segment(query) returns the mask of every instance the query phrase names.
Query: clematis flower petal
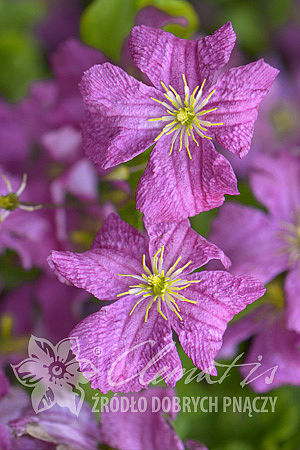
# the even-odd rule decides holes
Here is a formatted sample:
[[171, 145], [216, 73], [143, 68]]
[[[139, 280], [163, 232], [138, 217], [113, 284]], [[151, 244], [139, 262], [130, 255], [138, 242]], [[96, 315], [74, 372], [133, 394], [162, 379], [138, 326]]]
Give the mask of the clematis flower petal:
[[[62, 277], [62, 281], [66, 281], [91, 293], [101, 300], [116, 300], [117, 294], [127, 291], [130, 284], [132, 284], [132, 278], [126, 277], [120, 277], [119, 274], [135, 274], [140, 275], [143, 270], [142, 264], [143, 254], [148, 254], [147, 239], [143, 236], [133, 227], [122, 221], [118, 215], [113, 213], [107, 219], [95, 239], [91, 250], [84, 253], [60, 252], [53, 251], [49, 259], [49, 264], [55, 271], [58, 277]], [[149, 256], [145, 259], [149, 264]]]
[[131, 258], [123, 252], [104, 249], [95, 249], [80, 253], [52, 251], [49, 260], [49, 265], [55, 272], [61, 281], [72, 283], [75, 286], [84, 289], [95, 296], [100, 300], [116, 300], [118, 294], [127, 290], [129, 285], [132, 284], [129, 278], [119, 276], [119, 274], [134, 274], [139, 275], [142, 270], [142, 255]]
[[265, 154], [256, 156], [253, 166], [253, 171], [250, 178], [250, 183], [255, 195], [258, 199], [269, 211], [274, 217], [282, 221], [289, 221], [294, 218], [293, 215], [300, 207], [300, 160], [299, 156], [294, 156], [286, 152], [281, 152], [278, 156], [273, 156]]
[[238, 195], [236, 178], [228, 161], [220, 154], [215, 151], [213, 144], [206, 139], [199, 139], [199, 148], [194, 143], [190, 145], [192, 161], [186, 151], [176, 152], [169, 155], [170, 146], [167, 142], [168, 137], [160, 139], [151, 155], [146, 169], [139, 183], [136, 196], [137, 208], [144, 213], [148, 221], [159, 222], [167, 222], [181, 220], [207, 210], [220, 206], [224, 201], [224, 194]]
[[236, 277], [224, 271], [214, 271], [196, 273], [188, 276], [187, 280], [199, 280], [200, 282], [186, 288], [183, 295], [188, 299], [197, 300], [197, 305], [180, 301], [180, 313], [183, 319], [181, 321], [175, 314], [170, 317], [172, 327], [177, 334], [183, 349], [197, 367], [206, 373], [213, 375], [218, 374], [214, 365], [214, 359], [222, 345], [222, 338], [228, 323], [232, 318], [249, 304], [255, 301], [264, 294], [265, 289], [261, 283], [250, 277], [244, 276], [240, 276]]
[[300, 358], [299, 345], [300, 339], [299, 334], [286, 328], [285, 317], [281, 315], [274, 321], [263, 329], [255, 338], [247, 354], [245, 364], [249, 364], [241, 368], [242, 375], [246, 378], [254, 367], [254, 364], [260, 362], [261, 366], [256, 368], [255, 372], [248, 378], [248, 381], [254, 380], [249, 385], [255, 392], [265, 392], [285, 384], [300, 385]]
[[168, 86], [170, 84], [177, 90], [182, 89], [182, 74], [185, 74], [189, 86], [191, 90], [200, 85], [205, 78], [208, 86], [210, 86], [216, 72], [224, 66], [228, 61], [235, 42], [236, 37], [230, 22], [228, 22], [212, 35], [205, 37], [197, 41], [191, 41], [180, 39], [165, 31], [145, 26], [137, 26], [132, 29], [129, 44], [130, 50], [133, 60], [139, 69], [146, 74], [151, 81], [158, 89], [162, 89], [161, 80]]
[[150, 97], [164, 99], [163, 95], [154, 88], [146, 85], [136, 80], [121, 69], [108, 63], [92, 67], [84, 75], [80, 84], [86, 112], [83, 130], [83, 142], [86, 153], [96, 165], [106, 169], [131, 159], [151, 146], [159, 132], [161, 125], [157, 122], [149, 122], [148, 118], [164, 116], [164, 108]]
[[249, 313], [244, 317], [234, 322], [227, 328], [223, 337], [223, 344], [221, 349], [218, 354], [218, 358], [233, 359], [237, 352], [238, 345], [242, 342], [248, 339], [254, 335], [258, 333], [264, 328], [265, 328], [266, 318], [271, 318], [274, 314], [276, 310], [273, 305], [269, 304], [264, 304], [253, 311]]
[[237, 154], [242, 158], [247, 154], [250, 148], [254, 124], [257, 117], [258, 106], [263, 98], [268, 92], [273, 82], [279, 71], [267, 64], [261, 58], [259, 61], [243, 66], [231, 69], [220, 76], [214, 86], [216, 90], [209, 103], [209, 108], [217, 108], [217, 110], [211, 113], [206, 116], [209, 121], [224, 124], [212, 128], [212, 132], [217, 141], [230, 151]]
[[180, 255], [181, 259], [180, 264], [181, 267], [192, 261], [180, 276], [190, 273], [194, 270], [202, 266], [212, 259], [218, 259], [227, 269], [230, 265], [230, 261], [223, 252], [216, 246], [208, 241], [193, 230], [188, 219], [179, 222], [174, 222], [146, 225], [147, 230], [150, 240], [149, 249], [150, 247], [150, 255], [152, 258], [159, 248], [164, 247], [163, 259], [165, 268], [169, 268], [174, 265]]
[[232, 264], [230, 271], [235, 274], [247, 274], [257, 278], [263, 282], [267, 283], [280, 273], [286, 270], [288, 266], [288, 257], [282, 252], [283, 242], [279, 239], [277, 224], [263, 212], [254, 208], [235, 203], [227, 203], [220, 209], [220, 213], [214, 221], [209, 239], [217, 245], [220, 245], [231, 258]]
[[111, 447], [122, 450], [123, 449], [164, 450], [184, 450], [184, 446], [180, 438], [176, 435], [175, 431], [163, 416], [163, 411], [161, 407], [155, 412], [153, 412], [153, 405], [161, 404], [164, 399], [168, 399], [172, 405], [174, 394], [173, 389], [167, 388], [151, 388], [151, 389], [126, 396], [130, 402], [138, 402], [141, 397], [145, 398], [147, 402], [147, 408], [145, 412], [136, 412], [132, 411], [124, 412], [113, 412], [108, 404], [108, 410], [101, 413], [101, 435], [103, 442]]
[[112, 213], [104, 222], [92, 245], [92, 249], [102, 248], [122, 251], [132, 257], [136, 256], [137, 254], [146, 254], [148, 249], [148, 241], [147, 237], [138, 232], [134, 227], [123, 221], [117, 213]]
[[287, 309], [287, 326], [290, 330], [294, 330], [300, 334], [300, 267], [298, 263], [293, 270], [289, 271], [286, 277], [285, 282], [284, 288], [286, 293]]
[[[73, 348], [80, 366], [82, 374], [90, 381], [92, 388], [98, 389], [105, 394], [109, 391], [118, 392], [135, 392], [147, 387], [152, 380], [161, 375], [169, 385], [174, 386], [176, 382], [182, 375], [181, 363], [172, 339], [172, 332], [169, 322], [160, 316], [155, 309], [151, 309], [146, 324], [144, 318], [144, 314], [129, 314], [136, 302], [136, 298], [132, 296], [127, 296], [115, 303], [88, 317], [75, 327], [70, 336], [77, 339], [77, 346]], [[86, 362], [95, 369], [86, 372]]]

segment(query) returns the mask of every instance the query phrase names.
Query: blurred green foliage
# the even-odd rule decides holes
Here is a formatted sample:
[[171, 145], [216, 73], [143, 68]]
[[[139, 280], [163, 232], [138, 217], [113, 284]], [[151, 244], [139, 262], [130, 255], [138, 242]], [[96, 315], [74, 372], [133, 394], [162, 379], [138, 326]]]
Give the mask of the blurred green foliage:
[[24, 96], [31, 82], [45, 75], [45, 66], [42, 54], [37, 40], [34, 36], [33, 31], [35, 24], [42, 18], [45, 13], [45, 2], [41, 0], [0, 0], [0, 60], [1, 64], [0, 79], [0, 94], [9, 100], [16, 101]]
[[[204, 31], [211, 31], [224, 24], [227, 20], [231, 21], [238, 37], [238, 42], [242, 49], [252, 57], [258, 53], [266, 51], [272, 44], [272, 33], [281, 25], [287, 22], [292, 14], [292, 10], [293, 0], [191, 0], [196, 9], [199, 7], [200, 11], [204, 3], [206, 5], [206, 9], [211, 11], [210, 17], [212, 19], [209, 24], [209, 30]], [[205, 23], [205, 16], [203, 20]]]
[[124, 39], [128, 34], [134, 23], [135, 10], [135, 0], [127, 0], [125, 3], [124, 0], [96, 0], [86, 8], [82, 16], [81, 23], [81, 35], [84, 42], [101, 50], [109, 57], [116, 60], [119, 59], [121, 47]]
[[185, 29], [178, 25], [169, 25], [167, 28], [175, 34], [185, 37], [189, 37], [197, 30], [198, 24], [198, 18], [191, 4], [185, 0], [94, 0], [85, 10], [81, 19], [81, 35], [84, 42], [101, 50], [109, 57], [117, 61], [119, 60], [122, 44], [125, 38], [134, 24], [135, 14], [142, 8], [149, 6], [155, 6], [171, 15], [187, 17], [188, 25]]
[[40, 272], [38, 269], [34, 268], [30, 270], [25, 271], [20, 264], [19, 258], [12, 250], [7, 250], [6, 252], [0, 255], [0, 279], [1, 283], [5, 286], [5, 289], [11, 289], [15, 288], [19, 286], [23, 283], [33, 281], [39, 276]]

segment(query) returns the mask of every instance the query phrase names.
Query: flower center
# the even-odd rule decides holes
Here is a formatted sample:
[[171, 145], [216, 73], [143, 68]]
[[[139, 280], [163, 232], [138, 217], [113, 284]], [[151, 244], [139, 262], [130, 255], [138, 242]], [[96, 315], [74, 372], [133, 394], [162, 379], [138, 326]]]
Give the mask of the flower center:
[[153, 296], [154, 295], [161, 295], [165, 293], [167, 288], [167, 279], [161, 274], [157, 275], [152, 275], [147, 278], [148, 284], [151, 287]]
[[182, 257], [179, 257], [173, 266], [165, 273], [163, 266], [163, 259], [164, 247], [162, 246], [155, 254], [151, 261], [152, 272], [146, 264], [146, 256], [143, 254], [143, 263], [144, 273], [140, 275], [129, 275], [121, 274], [118, 276], [131, 277], [140, 281], [140, 284], [133, 285], [129, 286], [130, 289], [126, 292], [117, 295], [118, 297], [126, 295], [134, 295], [140, 297], [130, 312], [130, 316], [139, 304], [146, 300], [145, 322], [147, 322], [149, 310], [156, 301], [157, 306], [157, 310], [166, 321], [168, 319], [162, 309], [167, 307], [177, 315], [181, 321], [183, 320], [180, 314], [180, 309], [176, 302], [177, 300], [196, 304], [196, 301], [190, 300], [181, 295], [180, 291], [188, 287], [193, 283], [197, 283], [200, 281], [189, 281], [178, 278], [182, 271], [190, 265], [191, 261], [180, 268], [176, 268]]
[[186, 127], [190, 127], [191, 126], [193, 122], [195, 117], [196, 117], [194, 112], [188, 107], [185, 108], [180, 110], [179, 111], [176, 116], [177, 121], [186, 126]]
[[19, 199], [17, 195], [17, 194], [13, 193], [13, 192], [6, 195], [0, 196], [0, 208], [9, 211], [14, 211], [19, 205]]
[[202, 116], [214, 111], [218, 108], [214, 108], [205, 110], [204, 108], [215, 91], [215, 89], [211, 91], [207, 97], [203, 99], [203, 88], [206, 80], [204, 80], [200, 88], [197, 86], [191, 95], [184, 73], [183, 76], [184, 90], [185, 94], [183, 100], [174, 88], [170, 84], [168, 89], [162, 81], [161, 83], [166, 92], [164, 95], [168, 101], [168, 103], [152, 98], [155, 101], [159, 103], [166, 108], [168, 115], [157, 118], [147, 119], [150, 121], [156, 121], [169, 122], [164, 127], [161, 133], [155, 138], [155, 142], [164, 135], [168, 135], [174, 133], [171, 142], [170, 154], [171, 156], [176, 139], [179, 138], [179, 152], [182, 150], [183, 142], [190, 159], [192, 159], [189, 147], [189, 141], [190, 137], [199, 147], [199, 144], [195, 137], [194, 131], [202, 138], [213, 139], [205, 134], [208, 127], [222, 125], [224, 123], [214, 123], [206, 120], [202, 120]]
[[282, 250], [289, 255], [289, 261], [291, 265], [295, 265], [298, 260], [300, 260], [300, 212], [296, 213], [296, 218], [295, 223], [289, 223], [283, 222], [282, 227], [281, 235], [285, 243], [285, 244]]
[[0, 225], [6, 218], [11, 212], [18, 208], [27, 211], [34, 211], [43, 207], [42, 205], [30, 205], [19, 201], [19, 198], [23, 192], [26, 186], [27, 180], [27, 175], [23, 174], [22, 182], [19, 188], [16, 193], [12, 191], [12, 186], [8, 178], [2, 173], [2, 177], [6, 186], [8, 193], [4, 195], [0, 195], [0, 210], [2, 209], [5, 211], [3, 212], [0, 211]]

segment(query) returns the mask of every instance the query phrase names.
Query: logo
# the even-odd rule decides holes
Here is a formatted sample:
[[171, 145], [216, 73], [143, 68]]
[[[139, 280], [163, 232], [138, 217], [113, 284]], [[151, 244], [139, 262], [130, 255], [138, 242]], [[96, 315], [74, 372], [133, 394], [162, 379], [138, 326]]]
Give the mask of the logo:
[[62, 407], [67, 407], [74, 414], [78, 416], [84, 399], [84, 390], [78, 384], [86, 382], [81, 375], [78, 364], [72, 351], [72, 346], [77, 345], [77, 338], [68, 338], [61, 340], [56, 346], [46, 339], [36, 337], [32, 335], [29, 341], [28, 348], [28, 358], [16, 365], [11, 365], [16, 377], [21, 384], [26, 387], [33, 388], [31, 395], [32, 405], [35, 412], [38, 413], [49, 409], [56, 404]]

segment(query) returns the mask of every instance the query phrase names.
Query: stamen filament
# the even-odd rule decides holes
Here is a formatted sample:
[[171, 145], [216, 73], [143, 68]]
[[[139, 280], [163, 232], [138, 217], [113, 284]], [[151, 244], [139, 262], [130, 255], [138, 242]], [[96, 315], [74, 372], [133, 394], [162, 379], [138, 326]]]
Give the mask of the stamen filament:
[[169, 155], [172, 155], [173, 149], [178, 137], [179, 138], [178, 151], [180, 153], [184, 145], [190, 159], [192, 159], [190, 148], [191, 139], [199, 148], [199, 143], [195, 136], [195, 130], [201, 138], [213, 139], [202, 132], [207, 132], [207, 127], [220, 126], [224, 123], [214, 123], [207, 120], [206, 121], [200, 120], [201, 117], [218, 109], [217, 107], [204, 110], [203, 109], [210, 100], [211, 96], [217, 91], [213, 88], [206, 98], [203, 98], [203, 91], [206, 80], [205, 78], [200, 87], [196, 86], [191, 94], [185, 75], [186, 74], [182, 74], [184, 95], [182, 97], [171, 84], [168, 88], [161, 80], [161, 84], [164, 90], [163, 94], [167, 102], [152, 98], [165, 108], [168, 115], [163, 115], [160, 117], [147, 119], [155, 123], [156, 121], [169, 122], [162, 130], [154, 140], [156, 142], [165, 135], [167, 136], [174, 133], [170, 142], [170, 148]]
[[152, 305], [157, 302], [157, 311], [165, 320], [169, 320], [167, 316], [162, 310], [162, 301], [181, 321], [183, 319], [180, 313], [180, 308], [176, 301], [185, 301], [190, 303], [197, 304], [197, 301], [189, 300], [179, 293], [188, 287], [193, 283], [201, 281], [197, 280], [188, 281], [177, 277], [180, 273], [190, 265], [191, 261], [187, 262], [182, 268], [177, 268], [182, 258], [178, 257], [173, 266], [168, 269], [166, 273], [163, 267], [164, 263], [164, 246], [159, 248], [151, 259], [151, 263], [152, 273], [146, 264], [146, 255], [143, 255], [143, 268], [145, 272], [141, 276], [133, 275], [119, 275], [122, 276], [130, 276], [143, 282], [134, 285], [130, 285], [127, 291], [116, 295], [118, 298], [127, 295], [133, 295], [139, 297], [129, 313], [130, 317], [135, 310], [144, 300], [149, 298], [146, 305], [144, 322], [147, 322]]

